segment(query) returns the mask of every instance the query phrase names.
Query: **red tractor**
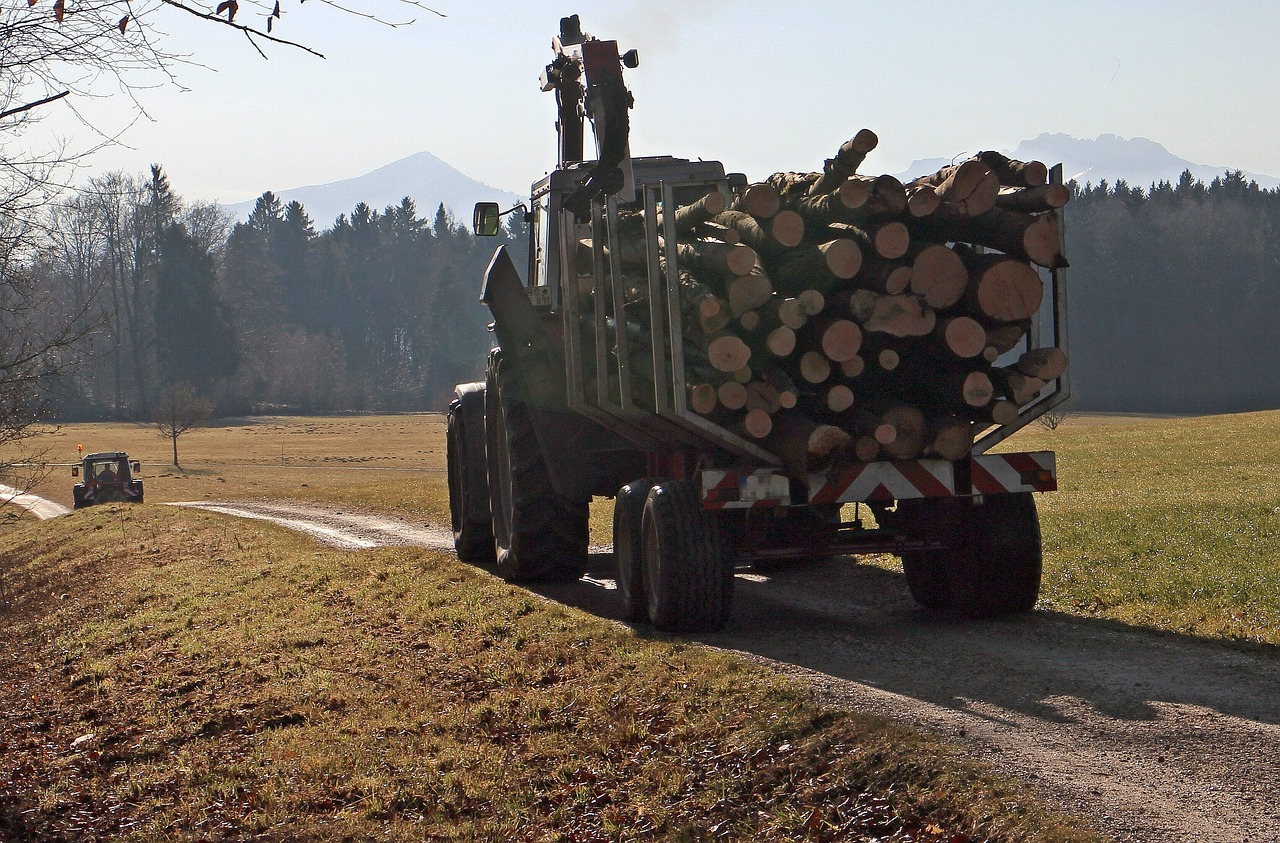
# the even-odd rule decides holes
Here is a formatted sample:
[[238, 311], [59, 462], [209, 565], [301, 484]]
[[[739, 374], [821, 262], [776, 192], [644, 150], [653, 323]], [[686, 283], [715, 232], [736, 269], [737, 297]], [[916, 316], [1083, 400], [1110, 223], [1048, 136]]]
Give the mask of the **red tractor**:
[[72, 476], [84, 478], [73, 486], [74, 509], [80, 509], [97, 503], [112, 502], [142, 503], [144, 498], [142, 481], [133, 475], [140, 471], [140, 463], [129, 459], [126, 452], [103, 452], [86, 455], [80, 465], [72, 468]]

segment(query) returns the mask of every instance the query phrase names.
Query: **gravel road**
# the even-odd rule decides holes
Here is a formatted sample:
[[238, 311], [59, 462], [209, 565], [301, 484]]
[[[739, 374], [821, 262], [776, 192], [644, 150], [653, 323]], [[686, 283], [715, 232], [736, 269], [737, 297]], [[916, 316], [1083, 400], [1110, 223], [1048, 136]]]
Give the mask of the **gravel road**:
[[[1280, 840], [1280, 659], [1273, 650], [1241, 651], [1201, 640], [1044, 612], [1001, 622], [963, 622], [926, 615], [910, 601], [900, 576], [844, 558], [739, 572], [733, 619], [723, 632], [697, 637], [706, 644], [732, 650], [808, 681], [831, 704], [880, 713], [938, 732], [1124, 843], [1273, 843]], [[390, 544], [452, 549], [448, 531], [370, 515], [297, 504], [192, 502], [188, 505], [239, 516], [276, 521], [327, 543], [352, 549]], [[577, 583], [536, 587], [538, 593], [607, 618], [619, 619], [609, 548], [594, 548], [588, 575]]]

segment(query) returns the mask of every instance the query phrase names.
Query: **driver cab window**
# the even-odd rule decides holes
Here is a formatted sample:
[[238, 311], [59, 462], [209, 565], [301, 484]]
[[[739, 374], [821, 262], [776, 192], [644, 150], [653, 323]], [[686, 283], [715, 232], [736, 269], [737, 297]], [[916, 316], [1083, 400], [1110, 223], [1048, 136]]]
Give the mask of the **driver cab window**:
[[549, 211], [548, 205], [550, 193], [545, 193], [535, 201], [532, 210], [532, 222], [533, 230], [531, 240], [532, 247], [530, 256], [531, 270], [528, 276], [532, 287], [548, 287], [549, 232], [551, 227], [548, 223]]

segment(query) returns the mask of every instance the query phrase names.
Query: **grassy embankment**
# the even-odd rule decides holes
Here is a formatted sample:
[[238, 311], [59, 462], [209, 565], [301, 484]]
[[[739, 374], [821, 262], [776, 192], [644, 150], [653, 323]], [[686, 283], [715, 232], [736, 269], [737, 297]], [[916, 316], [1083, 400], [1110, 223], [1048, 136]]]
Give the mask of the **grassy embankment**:
[[338, 552], [273, 526], [165, 507], [109, 505], [0, 534], [0, 603], [8, 645], [0, 651], [0, 839], [40, 840], [611, 840], [626, 839], [876, 840], [964, 843], [971, 840], [1082, 841], [1092, 839], [1045, 814], [1020, 788], [991, 780], [938, 742], [875, 718], [821, 709], [803, 689], [739, 659], [676, 641], [656, 640], [509, 586], [444, 554], [414, 549]]

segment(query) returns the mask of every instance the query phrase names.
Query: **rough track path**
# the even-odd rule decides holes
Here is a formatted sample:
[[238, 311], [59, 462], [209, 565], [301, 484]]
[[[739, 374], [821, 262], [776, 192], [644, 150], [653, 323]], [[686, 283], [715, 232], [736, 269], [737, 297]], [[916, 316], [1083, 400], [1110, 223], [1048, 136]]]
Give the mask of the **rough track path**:
[[65, 506], [35, 495], [24, 493], [20, 490], [0, 483], [0, 502], [11, 503], [20, 507], [30, 512], [38, 518], [46, 519], [65, 514], [72, 511]]
[[[899, 576], [845, 559], [739, 573], [733, 617], [725, 631], [697, 638], [707, 644], [733, 650], [805, 679], [830, 703], [888, 715], [942, 733], [1123, 843], [1272, 843], [1280, 840], [1280, 659], [1274, 651], [1244, 652], [1200, 640], [1042, 612], [1012, 621], [964, 622], [935, 618], [914, 607]], [[356, 548], [398, 543], [451, 550], [448, 531], [382, 517], [301, 504], [200, 502], [187, 505], [240, 516], [272, 520], [337, 546]], [[609, 549], [594, 549], [589, 574], [577, 583], [537, 587], [539, 593], [608, 618], [619, 618]]]

